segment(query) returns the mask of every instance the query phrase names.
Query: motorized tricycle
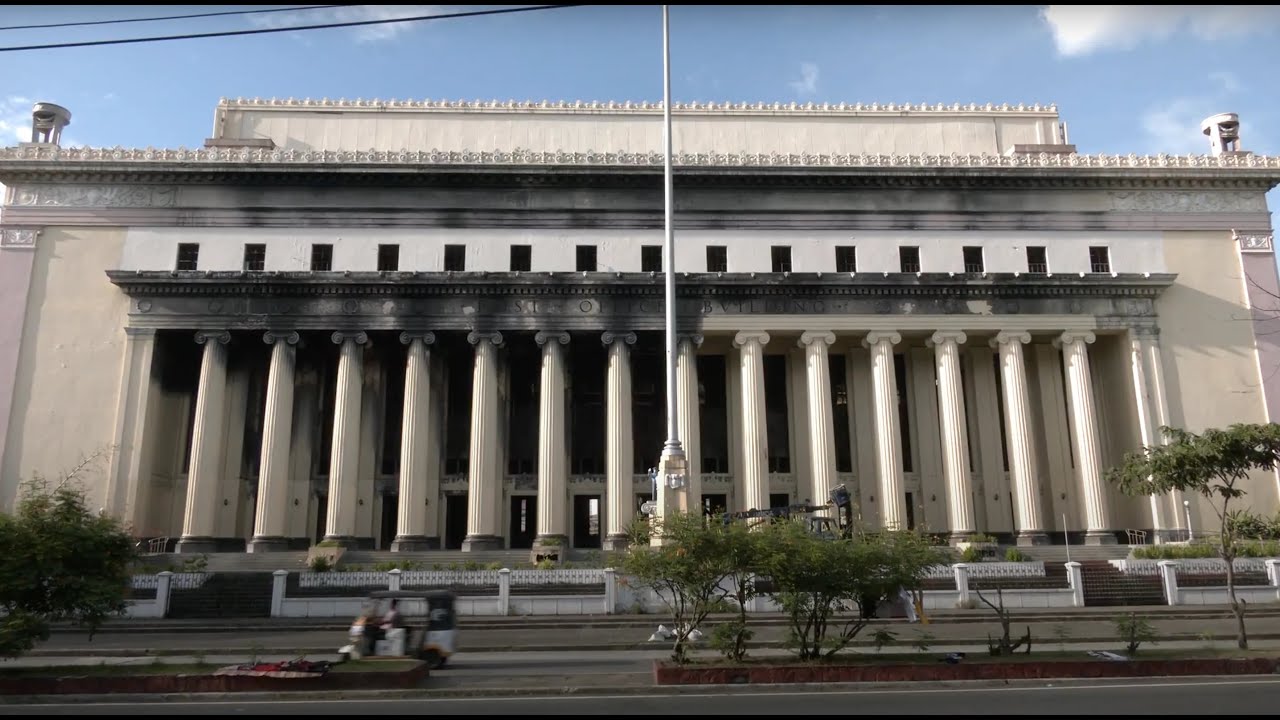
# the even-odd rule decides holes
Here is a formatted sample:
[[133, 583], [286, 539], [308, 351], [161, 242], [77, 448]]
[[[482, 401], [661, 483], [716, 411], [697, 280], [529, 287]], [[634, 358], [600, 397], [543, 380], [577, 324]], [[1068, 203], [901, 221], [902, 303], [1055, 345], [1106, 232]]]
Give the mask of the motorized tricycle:
[[[440, 669], [457, 649], [456, 596], [449, 590], [415, 591], [371, 591], [360, 615], [354, 620], [349, 631], [349, 644], [340, 648], [339, 653], [344, 659], [360, 659], [365, 657], [419, 659], [425, 661], [430, 669]], [[385, 619], [393, 607], [397, 612], [388, 623]]]

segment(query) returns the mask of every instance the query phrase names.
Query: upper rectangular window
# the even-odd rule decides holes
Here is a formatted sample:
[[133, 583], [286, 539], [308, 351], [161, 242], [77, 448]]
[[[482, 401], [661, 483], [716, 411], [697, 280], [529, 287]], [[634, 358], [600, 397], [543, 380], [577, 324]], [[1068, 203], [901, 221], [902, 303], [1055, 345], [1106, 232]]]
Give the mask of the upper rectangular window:
[[771, 246], [771, 260], [772, 272], [791, 272], [792, 268], [791, 255], [791, 246]]
[[265, 244], [246, 244], [244, 248], [243, 270], [251, 272], [259, 272], [264, 270], [265, 266]]
[[575, 267], [578, 272], [593, 272], [598, 270], [597, 247], [594, 245], [576, 245]]
[[460, 272], [465, 270], [465, 245], [444, 245], [444, 271], [451, 271]]
[[662, 246], [652, 245], [641, 246], [641, 268], [642, 272], [663, 272], [662, 257]]
[[399, 245], [395, 244], [380, 244], [378, 247], [378, 260], [377, 269], [381, 272], [391, 272], [399, 270]]
[[333, 248], [333, 244], [313, 244], [312, 247], [310, 270], [317, 272], [326, 272], [332, 270]]
[[195, 243], [180, 243], [178, 247], [176, 263], [176, 270], [181, 271], [193, 271], [198, 270], [199, 244]]
[[1109, 254], [1109, 248], [1105, 246], [1091, 246], [1089, 249], [1091, 272], [1096, 273], [1111, 273], [1111, 268]]
[[1038, 274], [1048, 274], [1047, 252], [1045, 246], [1029, 246], [1026, 248], [1027, 260], [1027, 268], [1029, 273]]
[[844, 272], [853, 273], [857, 272], [856, 253], [856, 246], [838, 246], [835, 248], [836, 264], [836, 272]]
[[707, 246], [706, 253], [707, 272], [727, 272], [727, 246]]
[[531, 245], [512, 245], [510, 248], [510, 271], [526, 272], [531, 270]]
[[914, 246], [904, 246], [899, 248], [900, 262], [900, 271], [906, 273], [911, 273], [920, 272], [921, 268], [919, 248]]
[[964, 272], [969, 273], [981, 273], [985, 272], [985, 266], [982, 247], [966, 246], [963, 249]]

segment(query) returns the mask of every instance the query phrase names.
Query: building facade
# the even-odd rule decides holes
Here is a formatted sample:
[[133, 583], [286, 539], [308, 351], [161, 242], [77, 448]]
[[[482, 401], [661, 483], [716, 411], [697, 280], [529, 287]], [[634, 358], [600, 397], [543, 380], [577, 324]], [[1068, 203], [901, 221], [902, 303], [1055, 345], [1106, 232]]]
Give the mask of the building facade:
[[[61, 148], [66, 109], [37, 105], [31, 142], [0, 150], [0, 180], [6, 187], [0, 251], [0, 498], [10, 508], [25, 477], [62, 473], [87, 457], [102, 460], [84, 475], [93, 502], [128, 521], [140, 537], [170, 538], [178, 551], [270, 551], [323, 542], [403, 550], [615, 546], [646, 500], [665, 437], [662, 109], [652, 103], [226, 101], [217, 106], [213, 135], [198, 149]], [[1206, 120], [1204, 155], [1151, 157], [1078, 154], [1055, 107], [687, 104], [673, 108], [678, 423], [689, 461], [689, 497], [708, 512], [824, 500], [837, 483], [852, 490], [863, 521], [966, 538], [978, 531], [1021, 543], [1124, 542], [1127, 530], [1178, 538], [1212, 515], [1197, 497], [1124, 498], [1104, 478], [1126, 453], [1160, 442], [1159, 426], [1204, 428], [1275, 420], [1280, 403], [1280, 355], [1271, 317], [1278, 285], [1266, 193], [1280, 180], [1280, 160], [1243, 151], [1234, 115]], [[1280, 493], [1276, 475], [1251, 477], [1247, 500], [1257, 511], [1274, 512]]]

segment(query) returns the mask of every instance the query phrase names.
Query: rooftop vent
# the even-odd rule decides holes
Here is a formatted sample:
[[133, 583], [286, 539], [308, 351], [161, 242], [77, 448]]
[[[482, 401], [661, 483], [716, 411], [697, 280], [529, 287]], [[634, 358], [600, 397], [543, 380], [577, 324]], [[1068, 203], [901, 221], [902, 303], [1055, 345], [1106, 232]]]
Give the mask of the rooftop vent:
[[71, 114], [69, 110], [56, 104], [41, 102], [34, 105], [32, 112], [32, 128], [31, 143], [39, 143], [60, 144], [62, 130], [71, 123]]
[[1240, 147], [1240, 123], [1237, 113], [1221, 113], [1205, 119], [1201, 124], [1202, 132], [1209, 137], [1211, 154], [1215, 156], [1231, 153], [1243, 152]]

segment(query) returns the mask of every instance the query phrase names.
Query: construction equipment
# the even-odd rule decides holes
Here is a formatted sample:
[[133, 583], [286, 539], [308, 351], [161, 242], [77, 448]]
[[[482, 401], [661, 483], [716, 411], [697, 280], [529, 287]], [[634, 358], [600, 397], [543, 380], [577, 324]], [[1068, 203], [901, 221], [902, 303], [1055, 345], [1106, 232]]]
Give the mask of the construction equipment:
[[722, 522], [727, 525], [735, 521], [760, 518], [779, 519], [825, 511], [833, 507], [836, 512], [834, 518], [823, 516], [812, 516], [807, 518], [810, 530], [814, 534], [827, 539], [848, 539], [852, 536], [853, 524], [853, 512], [851, 495], [843, 484], [832, 489], [826, 504], [818, 505], [807, 502], [772, 508], [727, 512], [722, 514]]

